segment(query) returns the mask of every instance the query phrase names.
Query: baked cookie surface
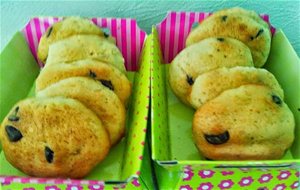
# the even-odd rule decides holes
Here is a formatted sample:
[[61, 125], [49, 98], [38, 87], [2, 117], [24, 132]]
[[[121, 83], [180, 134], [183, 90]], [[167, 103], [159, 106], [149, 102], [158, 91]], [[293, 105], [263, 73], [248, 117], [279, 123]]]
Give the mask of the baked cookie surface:
[[112, 42], [114, 43], [114, 39], [105, 34], [100, 28], [89, 20], [84, 18], [72, 16], [73, 17], [67, 17], [63, 19], [63, 20], [53, 24], [52, 26], [47, 29], [47, 30], [42, 36], [39, 42], [38, 50], [37, 54], [39, 59], [43, 62], [45, 63], [47, 59], [49, 46], [53, 43], [60, 40], [64, 39], [73, 35], [82, 34], [90, 34], [97, 35], [101, 37], [107, 38]]
[[204, 20], [193, 30], [189, 34], [186, 41], [186, 45], [189, 46], [206, 38], [218, 36], [223, 37], [229, 37], [234, 38], [241, 41], [247, 45], [250, 49], [252, 54], [254, 65], [257, 67], [262, 67], [265, 63], [268, 57], [270, 51], [271, 43], [271, 33], [268, 25], [262, 20], [258, 22], [259, 17], [254, 17], [252, 11], [247, 14], [242, 12], [248, 12], [245, 10], [241, 11], [241, 10], [232, 9], [228, 9], [218, 12], [216, 12]]
[[222, 15], [229, 14], [227, 13], [232, 14], [238, 14], [247, 16], [247, 17], [251, 18], [260, 24], [266, 27], [269, 27], [268, 23], [261, 18], [259, 14], [256, 14], [258, 13], [252, 10], [247, 10], [240, 7], [232, 7], [234, 8], [219, 10], [221, 11], [216, 12], [216, 14]]
[[49, 51], [46, 66], [58, 63], [62, 63], [71, 64], [72, 62], [84, 59], [93, 59], [110, 64], [114, 65], [116, 67], [121, 71], [125, 73], [126, 71], [124, 63], [124, 59], [120, 51], [116, 45], [112, 43], [108, 40], [102, 37], [95, 35], [75, 35], [61, 40], [54, 43], [49, 46]]
[[131, 93], [131, 82], [127, 78], [124, 73], [123, 73], [118, 69], [112, 65], [95, 60], [87, 59], [83, 60], [77, 61], [67, 64], [64, 63], [52, 65], [44, 67], [41, 72], [36, 81], [36, 92], [40, 91], [48, 86], [61, 80], [67, 78], [80, 76], [93, 78], [99, 81], [106, 87], [116, 93], [117, 95], [123, 103], [126, 103]]
[[265, 86], [257, 85], [243, 85], [241, 87], [225, 91], [214, 99], [206, 103], [197, 110], [194, 116], [193, 123], [193, 134], [195, 142], [200, 152], [206, 157], [215, 160], [251, 160], [278, 159], [282, 157], [285, 152], [292, 144], [294, 137], [294, 128], [295, 124], [293, 114], [277, 93]]
[[282, 89], [273, 74], [264, 69], [260, 69], [252, 67], [244, 67], [236, 66], [238, 67], [227, 68], [223, 67], [203, 74], [196, 78], [194, 83], [189, 97], [189, 101], [192, 106], [196, 109], [198, 108], [206, 102], [216, 97], [224, 91], [230, 89], [236, 88], [243, 85], [251, 84], [264, 85], [272, 89], [283, 101], [284, 97], [284, 94]]
[[61, 96], [78, 100], [95, 113], [99, 117], [109, 134], [112, 145], [116, 144], [124, 135], [125, 131], [125, 120], [126, 114], [125, 107], [115, 93], [103, 85], [99, 81], [86, 77], [71, 77], [59, 81], [38, 92], [36, 97], [50, 97]]
[[62, 177], [79, 178], [84, 176], [101, 161], [103, 160], [108, 153], [110, 146], [110, 141], [107, 133], [101, 122], [95, 114], [84, 106], [78, 101], [71, 99], [58, 97], [56, 98], [37, 98], [27, 99], [19, 102], [15, 105], [1, 124], [0, 133], [0, 137], [6, 158], [10, 163], [27, 174], [32, 176], [47, 177]]
[[220, 67], [226, 67], [245, 66], [249, 67], [253, 66], [253, 63], [251, 53], [248, 47], [241, 42], [232, 38], [223, 38], [216, 37], [212, 38], [208, 38], [201, 41], [186, 48], [178, 54], [170, 64], [169, 73], [169, 81], [170, 85], [174, 92], [185, 104], [190, 105], [188, 99], [188, 95], [190, 92], [194, 82], [198, 76], [209, 71], [216, 69]]

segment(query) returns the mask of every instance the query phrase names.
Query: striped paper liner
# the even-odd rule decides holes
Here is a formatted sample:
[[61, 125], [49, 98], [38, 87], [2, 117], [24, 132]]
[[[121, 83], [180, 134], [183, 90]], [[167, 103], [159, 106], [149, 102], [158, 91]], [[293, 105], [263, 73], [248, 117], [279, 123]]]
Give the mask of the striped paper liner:
[[[111, 31], [111, 35], [116, 39], [116, 44], [121, 52], [125, 60], [125, 66], [128, 71], [138, 71], [138, 64], [139, 56], [143, 46], [146, 37], [146, 33], [138, 27], [136, 20], [128, 18], [91, 18], [90, 20], [95, 24], [100, 27], [109, 29]], [[40, 67], [44, 65], [37, 58], [37, 53], [38, 43], [42, 35], [47, 29], [50, 26], [54, 23], [62, 20], [62, 17], [35, 17], [37, 18], [32, 18], [22, 31], [24, 35], [32, 53], [37, 61]]]
[[[156, 25], [163, 55], [165, 63], [170, 63], [173, 59], [185, 46], [185, 42], [188, 35], [191, 30], [192, 26], [194, 23], [203, 21], [207, 17], [212, 13], [196, 12], [169, 12], [164, 20], [160, 23]], [[262, 14], [261, 16], [266, 22], [270, 24], [268, 15]], [[271, 31], [273, 35], [276, 29], [270, 25]]]

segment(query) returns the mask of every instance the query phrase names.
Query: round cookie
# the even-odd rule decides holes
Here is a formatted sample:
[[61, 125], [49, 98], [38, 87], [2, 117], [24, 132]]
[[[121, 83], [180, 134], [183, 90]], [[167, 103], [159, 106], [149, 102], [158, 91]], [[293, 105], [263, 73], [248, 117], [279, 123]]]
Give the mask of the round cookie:
[[78, 100], [95, 113], [99, 117], [109, 134], [111, 143], [113, 145], [117, 143], [124, 135], [125, 131], [125, 120], [126, 112], [124, 106], [120, 100], [115, 93], [107, 88], [98, 81], [90, 78], [84, 77], [72, 77], [70, 78], [64, 79], [52, 84], [46, 88], [42, 90], [37, 93], [37, 97], [49, 97], [62, 96]]
[[239, 41], [232, 38], [207, 38], [198, 43], [192, 45], [186, 48], [179, 53], [170, 64], [169, 73], [169, 82], [171, 87], [176, 95], [185, 103], [189, 106], [188, 96], [195, 80], [198, 76], [206, 72], [222, 67], [249, 66], [253, 66], [253, 63], [251, 53], [249, 49], [246, 45]]
[[250, 48], [255, 66], [258, 67], [262, 67], [266, 61], [268, 57], [270, 51], [271, 41], [271, 33], [268, 25], [264, 21], [258, 22], [250, 16], [246, 15], [253, 15], [252, 13], [246, 14], [241, 13], [245, 11], [233, 11], [229, 8], [228, 10], [217, 12], [213, 14], [207, 18], [189, 34], [186, 41], [186, 45], [188, 46], [209, 37], [213, 37], [218, 36], [235, 38], [243, 42]]
[[111, 43], [105, 38], [94, 35], [75, 35], [68, 38], [58, 41], [54, 43], [49, 46], [49, 51], [47, 60], [46, 65], [47, 66], [51, 64], [62, 63], [71, 63], [78, 60], [85, 59], [89, 58], [98, 60], [107, 63], [112, 64], [118, 68], [121, 71], [125, 73], [126, 71], [124, 64], [124, 59], [121, 53], [115, 44]]
[[95, 114], [80, 103], [79, 101], [66, 98], [58, 97], [56, 98], [36, 98], [28, 99], [18, 102], [12, 109], [6, 117], [1, 125], [0, 132], [0, 138], [2, 143], [2, 147], [7, 160], [14, 166], [30, 176], [47, 177], [81, 178], [86, 175], [100, 162], [105, 158], [109, 151], [110, 147], [109, 137], [101, 122]]
[[72, 77], [81, 76], [90, 77], [100, 81], [102, 84], [111, 90], [114, 91], [123, 103], [126, 103], [131, 93], [131, 83], [123, 73], [113, 66], [109, 64], [103, 63], [97, 60], [85, 59], [86, 60], [81, 60], [68, 64], [64, 64], [64, 63], [48, 66], [42, 69], [42, 70], [36, 81], [36, 92], [40, 91], [50, 85], [59, 81], [63, 79]]
[[284, 99], [284, 93], [282, 89], [273, 74], [264, 69], [260, 69], [252, 67], [242, 67], [239, 66], [231, 68], [220, 68], [203, 74], [197, 77], [193, 85], [191, 92], [189, 96], [189, 101], [192, 106], [196, 109], [198, 108], [208, 101], [213, 99], [226, 90], [236, 88], [243, 85], [252, 84], [264, 85], [270, 88], [282, 99]]
[[194, 116], [193, 123], [193, 134], [195, 142], [199, 150], [206, 157], [215, 160], [257, 160], [280, 159], [288, 148], [291, 146], [294, 139], [294, 130], [295, 124], [293, 114], [277, 93], [265, 86], [255, 85], [245, 85], [238, 88], [225, 91], [220, 95], [214, 99], [206, 103], [197, 110]]
[[244, 15], [254, 20], [260, 24], [266, 27], [267, 28], [269, 28], [269, 24], [260, 17], [261, 16], [254, 11], [252, 10], [247, 10], [240, 7], [232, 7], [232, 8], [220, 10], [213, 14], [224, 15], [225, 15], [229, 13], [230, 14], [237, 14]]
[[106, 34], [96, 25], [90, 21], [90, 20], [79, 17], [67, 17], [60, 21], [55, 23], [50, 27], [47, 30], [42, 36], [39, 42], [38, 51], [37, 53], [38, 57], [41, 61], [45, 63], [48, 55], [48, 49], [51, 44], [57, 41], [64, 39], [73, 35], [82, 34], [91, 34], [100, 36], [108, 39], [113, 43], [114, 43], [114, 39]]

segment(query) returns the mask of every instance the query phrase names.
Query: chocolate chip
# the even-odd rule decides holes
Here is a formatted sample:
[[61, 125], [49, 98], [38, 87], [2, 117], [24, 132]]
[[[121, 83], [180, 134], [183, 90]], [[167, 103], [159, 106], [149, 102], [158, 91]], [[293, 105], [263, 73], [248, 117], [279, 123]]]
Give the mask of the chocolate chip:
[[217, 145], [225, 143], [229, 140], [230, 136], [229, 137], [229, 133], [230, 132], [226, 131], [224, 133], [216, 135], [210, 135], [204, 134], [204, 136], [207, 142], [211, 144]]
[[193, 85], [194, 81], [193, 78], [187, 75], [187, 81], [189, 85]]
[[108, 36], [110, 35], [105, 32], [103, 32], [104, 37], [106, 38], [110, 37]]
[[8, 120], [14, 122], [19, 121], [19, 117], [15, 115], [10, 115], [8, 118]]
[[45, 156], [48, 163], [52, 163], [54, 155], [54, 153], [50, 148], [46, 146], [45, 149]]
[[224, 40], [224, 38], [217, 38], [218, 41], [223, 42]]
[[255, 38], [256, 38], [264, 32], [263, 28], [262, 30], [261, 28], [256, 35]]
[[50, 27], [46, 36], [47, 38], [51, 35], [53, 28], [54, 27]]
[[263, 29], [260, 29], [257, 33], [255, 37], [251, 36], [250, 35], [250, 40], [253, 40], [261, 35], [264, 31]]
[[225, 22], [226, 21], [228, 16], [225, 15], [221, 17], [222, 21]]
[[114, 88], [110, 80], [100, 80], [101, 83], [108, 88], [113, 91], [114, 89]]
[[9, 139], [9, 141], [14, 142], [16, 142], [20, 140], [23, 136], [21, 132], [13, 126], [9, 125], [7, 125], [6, 127], [5, 125], [5, 130]]
[[13, 114], [8, 117], [8, 120], [14, 122], [18, 121], [19, 120], [19, 116], [18, 118], [17, 114], [19, 110], [19, 106], [18, 105], [15, 109]]
[[90, 75], [88, 76], [95, 79], [97, 76], [95, 73], [90, 70], [88, 75]]
[[19, 106], [18, 105], [15, 109], [15, 114], [17, 114], [19, 110]]
[[277, 104], [277, 105], [281, 105], [282, 104], [282, 100], [277, 96], [276, 95], [272, 95], [272, 98], [273, 102]]

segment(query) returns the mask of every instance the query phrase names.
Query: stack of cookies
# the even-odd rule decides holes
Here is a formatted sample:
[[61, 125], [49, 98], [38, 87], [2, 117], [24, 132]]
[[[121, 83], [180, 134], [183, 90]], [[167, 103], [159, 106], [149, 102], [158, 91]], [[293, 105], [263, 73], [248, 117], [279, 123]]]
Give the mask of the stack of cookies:
[[169, 83], [175, 95], [187, 105], [196, 109], [192, 128], [194, 140], [199, 150], [204, 157], [214, 160], [242, 160], [279, 159], [291, 145], [294, 138], [294, 119], [292, 113], [284, 101], [284, 92], [273, 75], [262, 67], [265, 63], [269, 55], [271, 43], [271, 33], [268, 24], [255, 12], [239, 8], [232, 8], [216, 12], [207, 18], [191, 31], [186, 41], [186, 48], [175, 57], [170, 66], [169, 75]]
[[38, 50], [38, 57], [45, 65], [36, 81], [36, 97], [19, 101], [12, 109], [2, 123], [0, 133], [0, 137], [5, 155], [8, 161], [17, 168], [29, 175], [43, 177], [63, 177], [80, 178], [86, 175], [100, 162], [106, 157], [111, 147], [119, 142], [124, 135], [125, 131], [126, 104], [131, 93], [131, 84], [127, 77], [122, 55], [116, 46], [114, 38], [106, 34], [89, 20], [77, 17], [69, 17], [52, 25], [40, 39]]

